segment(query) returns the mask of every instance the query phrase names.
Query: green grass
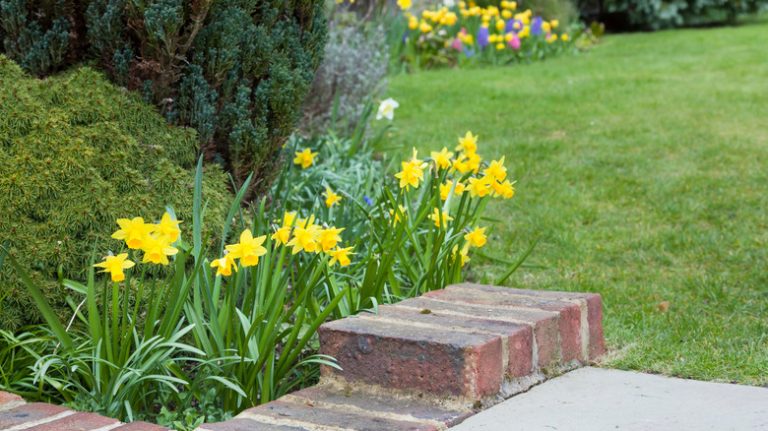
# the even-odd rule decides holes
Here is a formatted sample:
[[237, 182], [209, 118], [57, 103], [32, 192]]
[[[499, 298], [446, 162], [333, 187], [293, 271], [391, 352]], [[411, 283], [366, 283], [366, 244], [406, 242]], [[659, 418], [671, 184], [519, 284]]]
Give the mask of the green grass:
[[[424, 150], [455, 146], [457, 136], [470, 129], [480, 135], [480, 154], [488, 158], [505, 155], [512, 175], [518, 180], [518, 194], [513, 200], [495, 204], [489, 212], [504, 221], [494, 225], [486, 253], [511, 259], [537, 237], [542, 239], [527, 264], [508, 281], [508, 285], [542, 289], [592, 291], [603, 294], [605, 332], [611, 351], [603, 365], [699, 379], [768, 384], [768, 124], [768, 64], [764, 44], [768, 25], [756, 24], [743, 27], [610, 36], [589, 53], [522, 66], [468, 70], [444, 70], [393, 77], [388, 94], [400, 102], [395, 121], [397, 142]], [[503, 272], [504, 266], [487, 259], [473, 258], [473, 273], [476, 280], [491, 281]], [[661, 311], [659, 303], [669, 301], [668, 312]]]

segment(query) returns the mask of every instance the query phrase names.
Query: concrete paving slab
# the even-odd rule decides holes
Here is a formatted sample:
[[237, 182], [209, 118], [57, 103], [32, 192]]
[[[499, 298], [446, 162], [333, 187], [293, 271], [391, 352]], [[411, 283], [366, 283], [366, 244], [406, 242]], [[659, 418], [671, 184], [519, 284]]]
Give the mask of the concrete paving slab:
[[558, 430], [579, 431], [583, 430], [662, 431], [709, 430], [768, 431], [768, 388], [696, 381], [632, 372], [588, 367], [576, 370], [546, 382], [472, 417], [450, 431], [473, 431]]

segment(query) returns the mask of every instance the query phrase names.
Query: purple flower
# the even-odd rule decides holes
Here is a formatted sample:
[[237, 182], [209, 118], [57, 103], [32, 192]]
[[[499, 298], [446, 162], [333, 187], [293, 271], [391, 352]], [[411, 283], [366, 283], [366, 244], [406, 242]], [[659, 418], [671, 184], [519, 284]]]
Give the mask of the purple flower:
[[522, 21], [515, 19], [510, 19], [506, 21], [505, 29], [505, 33], [516, 32], [520, 31], [523, 27]]
[[366, 204], [370, 206], [373, 206], [374, 204], [373, 200], [369, 197], [368, 196], [364, 196], [363, 198]]
[[484, 27], [482, 25], [478, 31], [477, 38], [477, 43], [478, 45], [481, 49], [486, 47], [489, 43], [489, 31], [487, 27]]
[[537, 16], [538, 17], [534, 17], [532, 21], [530, 30], [531, 34], [537, 36], [542, 34], [543, 33], [542, 26], [543, 21], [541, 17]]

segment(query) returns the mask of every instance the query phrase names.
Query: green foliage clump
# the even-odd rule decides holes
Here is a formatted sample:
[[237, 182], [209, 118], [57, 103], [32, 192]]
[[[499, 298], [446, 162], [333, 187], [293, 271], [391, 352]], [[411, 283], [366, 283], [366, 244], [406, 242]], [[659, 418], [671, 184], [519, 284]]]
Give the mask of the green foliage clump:
[[[727, 23], [731, 24], [735, 23], [739, 15], [758, 12], [761, 8], [768, 8], [768, 1], [763, 0], [643, 0], [606, 0], [600, 4], [600, 15], [597, 19], [606, 20], [611, 30], [656, 30], [666, 28]], [[587, 14], [594, 13], [594, 2], [590, 0], [580, 0], [580, 9]]]
[[[196, 153], [196, 136], [193, 130], [168, 126], [157, 112], [130, 94], [113, 86], [100, 74], [89, 68], [79, 68], [59, 76], [41, 80], [27, 77], [20, 68], [6, 57], [0, 56], [0, 214], [0, 243], [9, 244], [11, 252], [26, 267], [34, 270], [32, 276], [63, 315], [65, 293], [56, 280], [62, 275], [78, 278], [94, 253], [100, 255], [118, 246], [109, 236], [116, 229], [115, 218], [139, 215], [149, 218], [159, 217], [167, 205], [172, 206], [181, 220], [189, 220], [192, 205], [193, 175]], [[0, 267], [0, 327], [15, 328], [39, 318], [17, 277], [6, 264]], [[214, 219], [223, 220], [229, 198], [225, 175], [216, 166], [206, 173], [205, 193], [208, 200], [208, 214]]]
[[219, 161], [241, 181], [255, 170], [254, 191], [265, 187], [273, 175], [279, 150], [294, 128], [300, 116], [301, 105], [323, 53], [327, 30], [322, 0], [284, 1], [239, 0], [226, 2], [166, 0], [50, 0], [44, 1], [0, 0], [0, 33], [5, 53], [31, 73], [46, 75], [86, 59], [92, 60], [118, 84], [141, 92], [147, 100], [157, 104], [170, 122], [196, 128], [201, 145], [209, 159]]

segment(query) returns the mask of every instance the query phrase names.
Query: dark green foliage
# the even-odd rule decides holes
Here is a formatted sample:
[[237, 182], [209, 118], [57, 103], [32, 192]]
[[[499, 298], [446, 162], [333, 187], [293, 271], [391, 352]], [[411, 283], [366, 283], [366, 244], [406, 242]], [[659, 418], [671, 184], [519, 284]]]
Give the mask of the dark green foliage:
[[[0, 206], [0, 244], [8, 240], [14, 255], [40, 284], [52, 304], [62, 312], [66, 293], [56, 281], [59, 271], [66, 277], [80, 278], [94, 252], [99, 258], [109, 250], [118, 252], [119, 243], [109, 238], [116, 227], [115, 218], [143, 215], [147, 219], [159, 218], [167, 204], [172, 206], [181, 220], [190, 221], [196, 146], [194, 130], [171, 127], [155, 111], [130, 94], [113, 86], [98, 73], [88, 68], [79, 68], [62, 75], [42, 80], [27, 77], [15, 63], [0, 55]], [[33, 306], [7, 264], [0, 268], [0, 314], [0, 328], [14, 328], [37, 319]], [[223, 220], [229, 200], [225, 175], [215, 166], [206, 173], [205, 193], [210, 221]], [[181, 225], [190, 229], [191, 222]]]
[[221, 161], [239, 181], [255, 170], [254, 191], [264, 189], [274, 172], [279, 149], [293, 130], [300, 115], [300, 107], [322, 56], [327, 31], [322, 0], [234, 0], [224, 1], [202, 0], [185, 1], [177, 0], [0, 0], [0, 25], [6, 53], [33, 74], [45, 75], [86, 59], [94, 60], [116, 83], [141, 92], [146, 99], [158, 105], [171, 123], [195, 127], [207, 159]]
[[611, 30], [655, 30], [665, 28], [713, 24], [734, 23], [740, 14], [753, 13], [768, 6], [768, 1], [763, 0], [607, 0], [600, 2], [592, 0], [580, 0], [579, 4], [583, 14], [605, 21]]

